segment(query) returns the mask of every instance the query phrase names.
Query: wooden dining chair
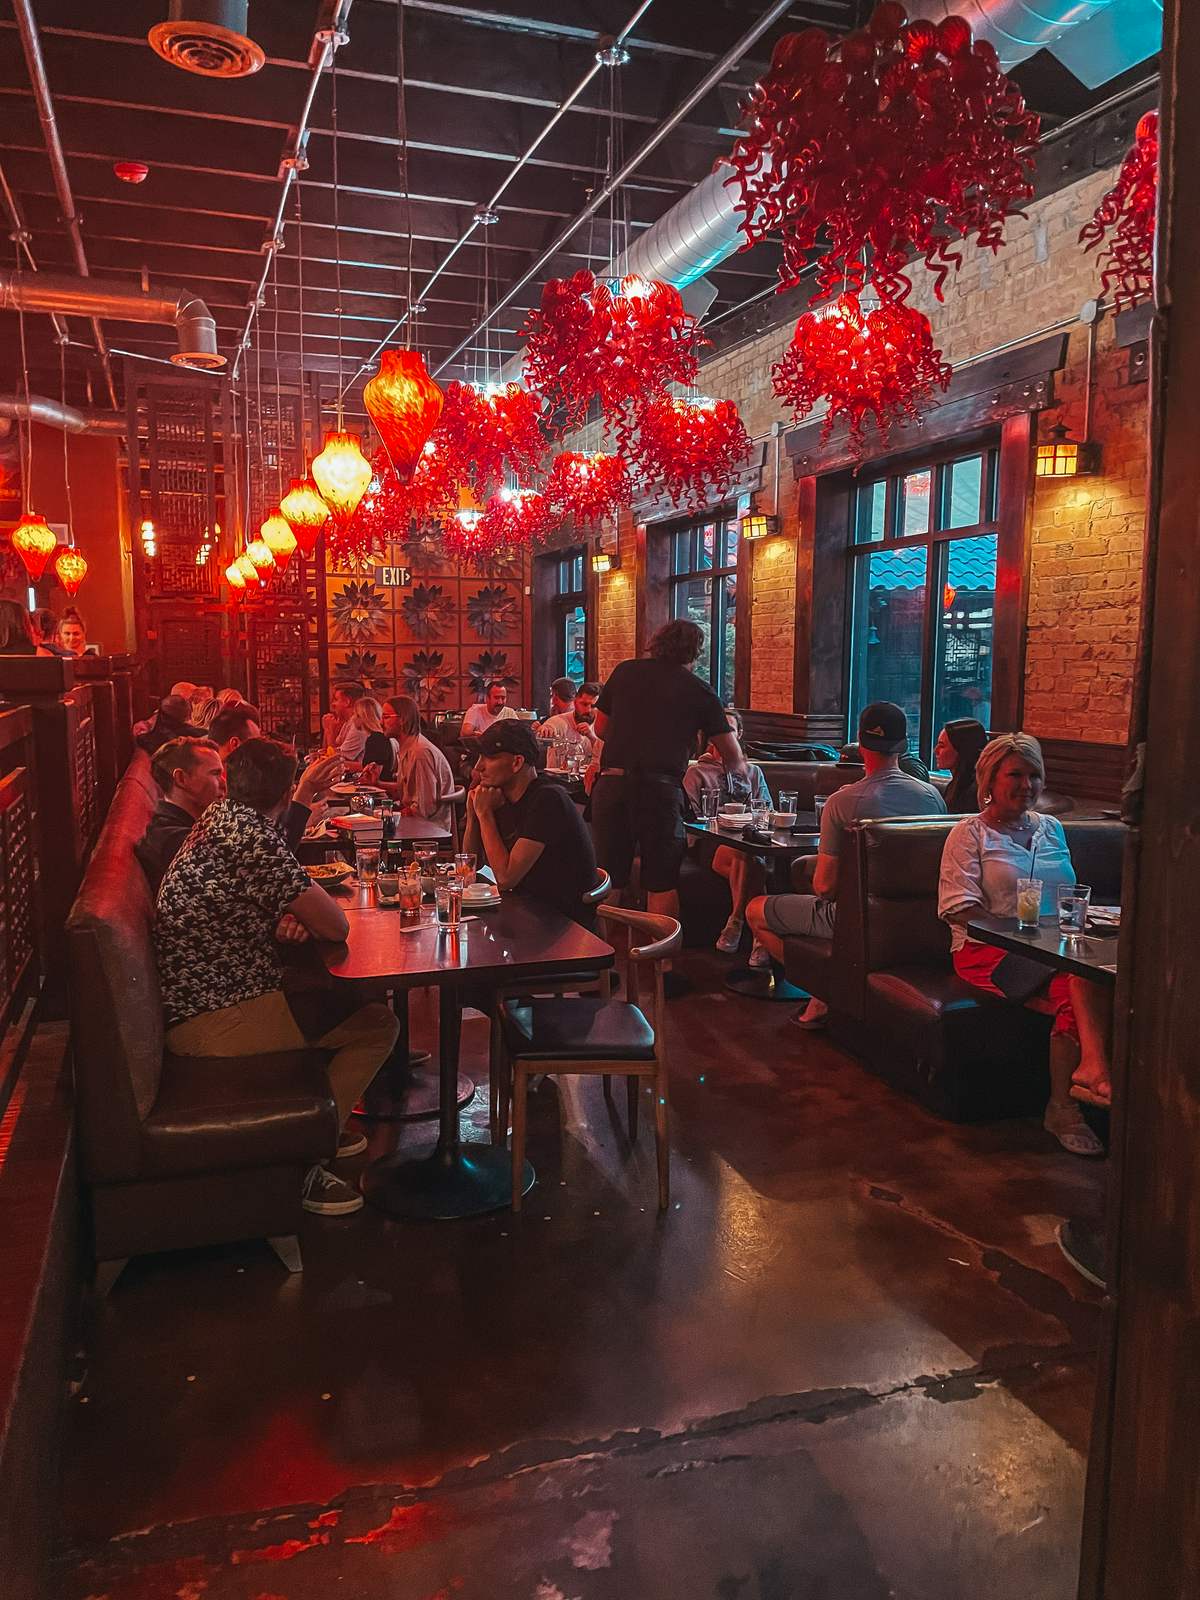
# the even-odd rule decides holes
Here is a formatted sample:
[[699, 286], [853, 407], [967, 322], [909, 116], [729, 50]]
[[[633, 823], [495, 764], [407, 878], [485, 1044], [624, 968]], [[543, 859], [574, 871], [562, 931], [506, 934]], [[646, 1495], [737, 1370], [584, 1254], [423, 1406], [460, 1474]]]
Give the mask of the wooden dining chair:
[[459, 809], [465, 805], [466, 788], [459, 786], [448, 791], [442, 798], [444, 803], [449, 805], [451, 812], [453, 846], [456, 854], [462, 849], [462, 821]]
[[[518, 986], [501, 986], [493, 992], [489, 1078], [489, 1120], [490, 1140], [492, 1144], [506, 1143], [511, 1096], [507, 1062], [500, 1039], [500, 1007], [505, 1000], [521, 997], [570, 994], [599, 983], [601, 974], [597, 971], [565, 977], [557, 974], [524, 978]], [[604, 868], [596, 867], [593, 886], [581, 899], [585, 907], [594, 909], [600, 906], [611, 890], [611, 878]]]
[[653, 1085], [659, 1210], [669, 1205], [669, 1094], [664, 1019], [663, 964], [682, 947], [682, 930], [679, 921], [668, 916], [602, 905], [597, 914], [605, 934], [624, 935], [626, 1000], [611, 999], [611, 972], [603, 973], [601, 997], [555, 997], [505, 1000], [499, 1009], [499, 1034], [512, 1096], [512, 1133], [513, 1211], [521, 1210], [528, 1083], [533, 1074], [626, 1076], [631, 1140], [636, 1137], [638, 1096], [642, 1079], [650, 1079]]

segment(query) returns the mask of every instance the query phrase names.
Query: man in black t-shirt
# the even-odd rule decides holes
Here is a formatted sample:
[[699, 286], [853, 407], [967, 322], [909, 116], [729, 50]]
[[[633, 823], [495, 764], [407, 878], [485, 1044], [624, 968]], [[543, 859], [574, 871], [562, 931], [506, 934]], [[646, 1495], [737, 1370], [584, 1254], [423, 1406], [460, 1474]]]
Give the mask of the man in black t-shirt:
[[481, 736], [475, 770], [478, 780], [468, 794], [468, 849], [477, 842], [500, 887], [552, 906], [579, 923], [591, 920], [581, 901], [595, 883], [595, 858], [590, 837], [572, 798], [562, 786], [538, 774], [543, 757], [531, 725], [517, 719], [495, 721]]
[[604, 685], [597, 704], [596, 733], [604, 741], [601, 771], [592, 793], [592, 821], [598, 859], [618, 889], [626, 886], [634, 855], [640, 852], [642, 884], [650, 911], [678, 917], [678, 876], [685, 849], [682, 780], [702, 734], [721, 757], [732, 794], [749, 796], [750, 786], [743, 753], [718, 696], [691, 670], [705, 642], [701, 629], [691, 621], [677, 620], [660, 627], [651, 640], [649, 657], [620, 662]]

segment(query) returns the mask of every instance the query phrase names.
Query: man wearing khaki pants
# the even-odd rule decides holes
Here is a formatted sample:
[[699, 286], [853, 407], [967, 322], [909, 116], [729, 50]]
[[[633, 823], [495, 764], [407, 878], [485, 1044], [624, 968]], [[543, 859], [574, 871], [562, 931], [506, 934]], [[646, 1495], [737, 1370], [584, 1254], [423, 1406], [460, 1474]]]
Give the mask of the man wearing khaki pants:
[[[226, 769], [227, 794], [206, 809], [171, 863], [159, 891], [155, 937], [168, 1047], [178, 1055], [224, 1057], [312, 1048], [333, 1053], [327, 1070], [342, 1129], [359, 1097], [392, 1051], [399, 1029], [395, 1016], [384, 1003], [368, 1003], [338, 1022], [331, 1017], [303, 1030], [283, 993], [278, 941], [344, 940], [349, 930], [344, 912], [324, 890], [313, 884], [286, 844], [282, 829], [295, 775], [295, 756], [273, 740], [251, 737], [229, 754]], [[342, 1215], [359, 1209], [363, 1201], [355, 1186], [318, 1165], [305, 1175], [304, 1209], [326, 1215]], [[363, 1137], [344, 1133], [336, 1153], [342, 1158], [366, 1148]]]

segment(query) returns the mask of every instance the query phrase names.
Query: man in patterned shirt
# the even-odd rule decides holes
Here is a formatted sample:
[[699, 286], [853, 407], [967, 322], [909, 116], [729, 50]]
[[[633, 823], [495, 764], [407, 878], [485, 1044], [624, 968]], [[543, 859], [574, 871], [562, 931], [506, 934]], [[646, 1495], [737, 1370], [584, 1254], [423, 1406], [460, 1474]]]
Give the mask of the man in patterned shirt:
[[[251, 1055], [308, 1048], [330, 1051], [329, 1078], [342, 1129], [355, 1104], [393, 1049], [398, 1022], [385, 1003], [366, 1004], [335, 1026], [302, 1030], [283, 990], [277, 939], [346, 939], [349, 923], [337, 902], [310, 879], [286, 845], [282, 829], [295, 775], [295, 756], [271, 739], [249, 738], [231, 752], [226, 767], [227, 794], [204, 812], [172, 861], [159, 892], [155, 935], [167, 1044], [175, 1054], [197, 1057]], [[319, 1165], [305, 1175], [304, 1208], [328, 1216], [359, 1210], [363, 1199], [353, 1185]], [[344, 1133], [336, 1153], [342, 1158], [365, 1149], [364, 1138]]]

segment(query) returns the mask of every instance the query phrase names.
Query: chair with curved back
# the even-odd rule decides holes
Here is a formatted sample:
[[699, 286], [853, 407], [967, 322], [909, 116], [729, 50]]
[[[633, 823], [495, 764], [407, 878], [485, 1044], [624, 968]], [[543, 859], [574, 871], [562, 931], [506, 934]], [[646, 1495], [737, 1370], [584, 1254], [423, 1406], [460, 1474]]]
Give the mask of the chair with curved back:
[[[499, 1007], [500, 1044], [512, 1089], [512, 1129], [513, 1211], [520, 1211], [526, 1136], [526, 1103], [529, 1078], [534, 1075], [580, 1074], [627, 1077], [630, 1139], [636, 1139], [638, 1092], [642, 1078], [653, 1081], [659, 1210], [666, 1210], [669, 1200], [668, 1074], [664, 1022], [663, 964], [682, 947], [681, 923], [669, 916], [601, 905], [597, 915], [606, 934], [615, 934], [618, 947], [624, 942], [626, 1000], [613, 1000], [611, 972], [601, 974], [602, 995], [505, 1000]], [[647, 975], [652, 986], [648, 1007], [642, 1004], [642, 986]]]
[[461, 812], [465, 808], [466, 788], [461, 785], [452, 789], [442, 796], [442, 802], [450, 807], [452, 828], [453, 847], [456, 853], [462, 849], [462, 819]]

